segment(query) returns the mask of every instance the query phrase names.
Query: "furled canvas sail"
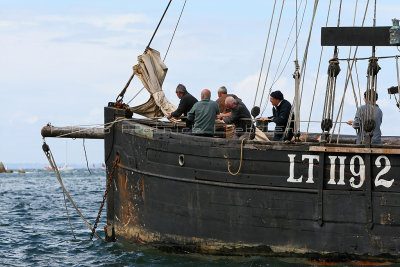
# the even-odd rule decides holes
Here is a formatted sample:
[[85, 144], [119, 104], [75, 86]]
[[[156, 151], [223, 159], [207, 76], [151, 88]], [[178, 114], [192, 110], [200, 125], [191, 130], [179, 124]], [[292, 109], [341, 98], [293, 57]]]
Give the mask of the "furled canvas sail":
[[176, 107], [168, 101], [162, 89], [162, 86], [168, 69], [161, 59], [160, 57], [160, 53], [154, 49], [148, 48], [143, 55], [138, 57], [138, 64], [133, 67], [134, 72], [137, 77], [139, 77], [145, 87], [151, 95], [149, 100], [144, 104], [135, 107], [131, 107], [132, 112], [150, 118], [157, 117], [161, 117], [176, 110]]

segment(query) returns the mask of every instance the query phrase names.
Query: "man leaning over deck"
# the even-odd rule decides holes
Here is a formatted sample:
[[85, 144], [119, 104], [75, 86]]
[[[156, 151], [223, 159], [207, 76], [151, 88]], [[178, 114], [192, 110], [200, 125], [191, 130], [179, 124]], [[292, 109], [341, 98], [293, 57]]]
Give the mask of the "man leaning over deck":
[[[220, 113], [224, 114], [225, 113], [229, 113], [231, 110], [225, 106], [225, 100], [228, 96], [232, 96], [232, 97], [241, 101], [241, 99], [236, 96], [237, 95], [227, 93], [227, 89], [225, 86], [221, 86], [218, 90], [218, 98], [216, 101], [219, 106]], [[227, 116], [231, 115], [229, 114], [225, 115]]]
[[218, 115], [217, 118], [222, 119], [227, 124], [235, 124], [235, 134], [231, 139], [237, 139], [241, 140], [247, 138], [254, 139], [255, 135], [255, 128], [253, 124], [252, 126], [251, 116], [249, 111], [242, 101], [235, 99], [231, 96], [228, 96], [225, 100], [225, 104], [227, 108], [231, 109], [230, 115], [226, 117], [226, 115], [222, 114]]
[[215, 101], [210, 100], [211, 96], [210, 90], [204, 89], [201, 93], [201, 100], [193, 105], [192, 109], [188, 112], [187, 117], [187, 121], [194, 122], [194, 126], [192, 130], [192, 135], [211, 137], [214, 135], [215, 123], [216, 116], [220, 113], [218, 105]]
[[366, 115], [367, 117], [368, 110], [372, 116], [368, 119], [374, 119], [375, 123], [375, 127], [373, 131], [373, 135], [371, 141], [372, 143], [377, 144], [382, 144], [381, 137], [381, 132], [380, 128], [382, 121], [383, 116], [383, 112], [375, 102], [378, 100], [378, 94], [371, 90], [367, 90], [364, 94], [365, 105], [362, 105], [356, 112], [354, 120], [347, 121], [347, 124], [351, 125], [357, 132], [357, 138], [356, 143], [359, 144], [363, 142], [367, 133], [365, 130], [365, 123], [367, 120]]

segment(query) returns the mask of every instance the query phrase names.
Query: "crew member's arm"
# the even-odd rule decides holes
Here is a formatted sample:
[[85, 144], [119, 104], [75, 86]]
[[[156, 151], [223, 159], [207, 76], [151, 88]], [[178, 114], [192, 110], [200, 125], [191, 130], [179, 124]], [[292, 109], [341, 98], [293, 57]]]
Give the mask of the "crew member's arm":
[[225, 117], [223, 119], [226, 124], [231, 124], [239, 120], [240, 119], [239, 114], [238, 112], [232, 111], [228, 117], [223, 116]]
[[270, 117], [263, 117], [259, 118], [259, 120], [264, 121], [275, 121], [273, 119], [275, 118], [272, 116]]
[[171, 113], [171, 117], [175, 117], [177, 118], [181, 116], [185, 111], [186, 109], [187, 111], [188, 105], [187, 100], [186, 102], [184, 98], [182, 98], [177, 109], [173, 112]]

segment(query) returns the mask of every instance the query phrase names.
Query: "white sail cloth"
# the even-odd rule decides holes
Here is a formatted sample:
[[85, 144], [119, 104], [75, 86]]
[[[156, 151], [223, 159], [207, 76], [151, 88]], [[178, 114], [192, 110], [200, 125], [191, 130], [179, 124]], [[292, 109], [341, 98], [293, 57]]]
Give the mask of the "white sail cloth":
[[138, 64], [133, 67], [133, 70], [136, 76], [139, 77], [145, 87], [151, 95], [149, 100], [144, 104], [130, 108], [133, 112], [149, 118], [158, 117], [162, 117], [176, 110], [176, 106], [170, 103], [166, 97], [162, 89], [162, 86], [168, 69], [161, 59], [160, 57], [160, 53], [154, 49], [148, 48], [143, 55], [138, 57]]
[[257, 141], [270, 141], [269, 139], [260, 129], [256, 128], [255, 136], [254, 140]]

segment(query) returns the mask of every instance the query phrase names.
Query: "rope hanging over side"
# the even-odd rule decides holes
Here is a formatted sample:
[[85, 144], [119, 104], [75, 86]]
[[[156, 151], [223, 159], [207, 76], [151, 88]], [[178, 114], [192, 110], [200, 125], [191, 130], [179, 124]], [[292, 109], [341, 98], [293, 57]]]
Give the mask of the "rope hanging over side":
[[99, 221], [105, 202], [106, 199], [114, 176], [114, 172], [120, 161], [120, 157], [118, 155], [115, 160], [109, 177], [107, 183], [105, 192], [103, 197], [102, 202], [100, 206], [98, 214], [94, 224], [90, 238], [91, 241], [92, 239], [94, 234], [96, 234], [95, 230], [96, 232], [97, 225]]
[[235, 176], [239, 174], [242, 166], [243, 154], [243, 150], [244, 142], [249, 139], [247, 138], [243, 138], [241, 144], [241, 151], [240, 164], [238, 169], [237, 172], [233, 173], [230, 168], [231, 168], [231, 164], [228, 160], [228, 171], [231, 175]]
[[[49, 163], [53, 170], [56, 175], [57, 179], [59, 182], [62, 188], [63, 192], [75, 209], [84, 222], [90, 230], [94, 230], [93, 229], [78, 208], [67, 190], [64, 185], [62, 181], [61, 176], [58, 169], [55, 161], [49, 146], [48, 146], [46, 142], [44, 142], [42, 146], [42, 148], [49, 162]], [[100, 238], [99, 239], [104, 241], [102, 237], [95, 233], [96, 237]]]
[[87, 155], [85, 144], [85, 138], [83, 138], [83, 146], [85, 157], [87, 169], [90, 174], [92, 174], [89, 167]]

